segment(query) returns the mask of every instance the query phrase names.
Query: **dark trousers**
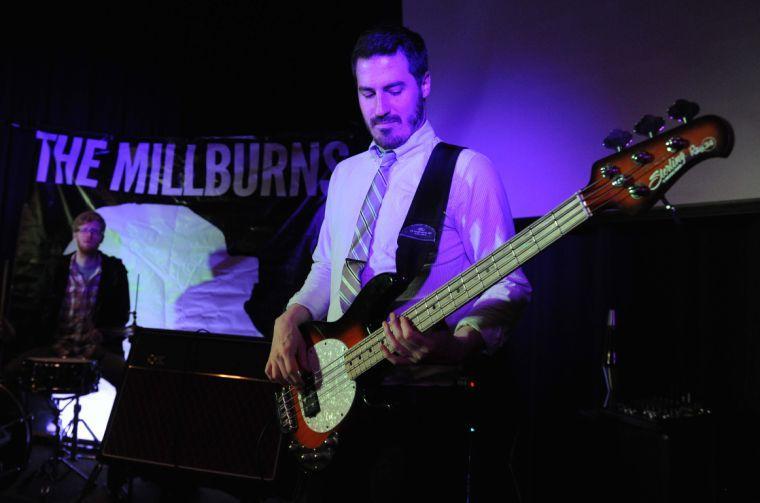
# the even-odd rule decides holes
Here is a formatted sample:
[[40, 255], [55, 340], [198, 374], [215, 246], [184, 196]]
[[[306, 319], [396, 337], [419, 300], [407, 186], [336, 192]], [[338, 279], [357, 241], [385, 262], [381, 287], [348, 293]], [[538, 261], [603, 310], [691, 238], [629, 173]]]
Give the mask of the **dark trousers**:
[[340, 434], [341, 438], [336, 455], [329, 467], [322, 472], [301, 474], [296, 499], [299, 503], [346, 502], [417, 502], [421, 501], [454, 502], [466, 501], [468, 466], [467, 434], [469, 430], [467, 422], [467, 409], [461, 396], [462, 390], [451, 387], [430, 388], [393, 386], [375, 390], [370, 399], [371, 407], [361, 407], [352, 411], [353, 419]]

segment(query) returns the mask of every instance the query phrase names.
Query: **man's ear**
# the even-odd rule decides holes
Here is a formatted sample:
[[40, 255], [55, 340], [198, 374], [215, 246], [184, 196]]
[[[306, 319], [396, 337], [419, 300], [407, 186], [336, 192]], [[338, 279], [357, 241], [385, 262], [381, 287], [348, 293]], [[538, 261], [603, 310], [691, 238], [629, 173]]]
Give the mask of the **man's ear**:
[[421, 89], [423, 99], [428, 97], [430, 90], [431, 83], [430, 81], [431, 77], [429, 72], [425, 72], [422, 78], [420, 87]]

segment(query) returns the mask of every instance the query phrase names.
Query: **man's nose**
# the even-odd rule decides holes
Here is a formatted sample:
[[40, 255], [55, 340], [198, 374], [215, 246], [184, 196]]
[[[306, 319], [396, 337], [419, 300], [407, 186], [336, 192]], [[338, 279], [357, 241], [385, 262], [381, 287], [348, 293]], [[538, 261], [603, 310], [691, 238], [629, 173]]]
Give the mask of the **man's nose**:
[[388, 104], [385, 98], [381, 93], [376, 96], [375, 111], [375, 115], [380, 117], [386, 115], [388, 112]]

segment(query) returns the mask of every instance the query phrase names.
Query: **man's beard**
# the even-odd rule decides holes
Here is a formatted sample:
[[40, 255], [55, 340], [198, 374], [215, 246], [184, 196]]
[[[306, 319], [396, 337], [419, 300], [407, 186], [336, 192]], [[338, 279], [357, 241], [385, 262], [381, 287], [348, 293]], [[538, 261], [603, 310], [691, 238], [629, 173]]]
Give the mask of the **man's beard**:
[[[424, 99], [420, 96], [415, 107], [415, 112], [406, 119], [410, 127], [409, 135], [399, 135], [385, 136], [381, 133], [376, 136], [373, 135], [374, 140], [382, 149], [387, 150], [398, 148], [406, 142], [413, 133], [417, 131], [424, 121], [425, 114]], [[383, 122], [377, 122], [372, 119], [372, 125]], [[373, 130], [371, 127], [370, 129], [371, 133]]]

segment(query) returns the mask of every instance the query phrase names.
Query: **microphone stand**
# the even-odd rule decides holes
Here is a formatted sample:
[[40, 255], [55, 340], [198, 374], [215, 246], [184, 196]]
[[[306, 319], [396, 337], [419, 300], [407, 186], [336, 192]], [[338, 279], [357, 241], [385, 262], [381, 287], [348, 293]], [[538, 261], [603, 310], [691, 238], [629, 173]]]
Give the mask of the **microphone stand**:
[[617, 364], [617, 357], [614, 345], [614, 335], [616, 327], [616, 313], [614, 309], [609, 309], [608, 316], [604, 339], [604, 361], [602, 367], [603, 378], [606, 392], [602, 405], [604, 409], [609, 409], [614, 408], [616, 400], [617, 376], [616, 366]]

